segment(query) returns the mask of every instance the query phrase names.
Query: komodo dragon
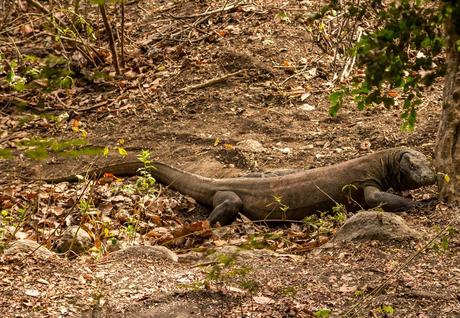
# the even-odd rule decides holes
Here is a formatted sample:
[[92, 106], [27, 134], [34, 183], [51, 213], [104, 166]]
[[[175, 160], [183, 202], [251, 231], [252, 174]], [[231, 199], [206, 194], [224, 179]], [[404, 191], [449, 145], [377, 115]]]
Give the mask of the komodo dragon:
[[[366, 156], [330, 166], [300, 171], [272, 177], [245, 177], [217, 179], [204, 177], [177, 169], [158, 162], [152, 163], [156, 169], [151, 169], [150, 174], [159, 181], [184, 194], [192, 197], [198, 202], [213, 209], [208, 219], [212, 226], [218, 222], [223, 225], [233, 222], [239, 211], [252, 220], [275, 219], [298, 220], [317, 212], [331, 210], [337, 203], [344, 204], [349, 211], [353, 211], [380, 206], [387, 211], [404, 211], [416, 206], [417, 202], [384, 191], [391, 188], [397, 191], [413, 189], [435, 183], [435, 173], [430, 167], [428, 159], [420, 152], [403, 147], [380, 151]], [[108, 166], [88, 172], [87, 177], [96, 178], [107, 172], [120, 176], [130, 176], [138, 174], [138, 169], [144, 167], [143, 162], [129, 162]], [[74, 182], [79, 180], [76, 174], [66, 177], [43, 180], [49, 183], [54, 183], [66, 181]]]

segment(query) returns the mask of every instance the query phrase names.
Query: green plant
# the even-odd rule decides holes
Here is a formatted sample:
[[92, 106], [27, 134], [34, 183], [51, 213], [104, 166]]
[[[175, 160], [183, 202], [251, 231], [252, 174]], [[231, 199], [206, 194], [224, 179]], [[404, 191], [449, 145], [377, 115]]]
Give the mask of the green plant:
[[250, 293], [254, 293], [258, 288], [258, 284], [257, 282], [246, 277], [252, 270], [250, 267], [244, 266], [240, 266], [236, 264], [236, 259], [238, 252], [230, 254], [217, 254], [217, 261], [212, 267], [208, 275], [208, 279], [219, 285], [229, 282], [239, 281], [239, 286], [245, 290]]
[[38, 160], [43, 160], [47, 158], [48, 158], [48, 152], [43, 148], [40, 147], [36, 148], [28, 150], [25, 151], [25, 156], [31, 159]]
[[139, 160], [145, 165], [138, 170], [140, 175], [136, 182], [136, 189], [142, 193], [146, 193], [151, 191], [153, 187], [156, 182], [155, 178], [151, 175], [150, 171], [155, 169], [150, 158], [150, 152], [146, 150], [142, 150], [138, 156], [138, 160]]
[[[422, 93], [424, 88], [432, 84], [435, 78], [444, 75], [446, 69], [440, 55], [444, 43], [441, 25], [448, 11], [439, 10], [437, 5], [428, 5], [425, 1], [413, 0], [389, 1], [383, 6], [380, 1], [370, 1], [357, 8], [352, 1], [346, 1], [326, 8], [322, 14], [339, 10], [344, 14], [344, 19], [355, 19], [355, 25], [371, 12], [377, 13], [373, 31], [364, 34], [349, 50], [350, 57], [358, 61], [358, 66], [364, 67], [364, 76], [358, 74], [353, 78], [351, 86], [342, 86], [330, 95], [330, 115], [335, 116], [342, 105], [346, 96], [350, 96], [359, 109], [363, 109], [373, 104], [383, 104], [387, 107], [394, 106], [397, 97], [403, 99], [402, 110], [403, 129], [413, 129], [416, 119], [417, 107], [421, 102]], [[375, 10], [376, 4], [380, 9]]]
[[46, 159], [51, 152], [60, 156], [75, 157], [82, 155], [101, 155], [104, 149], [100, 147], [89, 146], [87, 140], [83, 138], [76, 138], [60, 141], [53, 138], [33, 138], [28, 140], [24, 140], [18, 143], [18, 146], [24, 149], [24, 154], [31, 159], [39, 160]]
[[0, 147], [0, 159], [11, 159], [13, 157], [12, 152], [10, 149], [1, 149]]
[[330, 309], [326, 308], [322, 308], [315, 311], [314, 314], [315, 317], [326, 318], [330, 317], [330, 315], [332, 311]]
[[282, 21], [287, 23], [291, 22], [291, 21], [288, 14], [284, 11], [277, 13], [277, 18]]
[[449, 183], [451, 180], [450, 176], [447, 174], [441, 172], [437, 172], [437, 175], [442, 177], [445, 183]]
[[133, 217], [129, 217], [127, 222], [126, 223], [123, 227], [124, 232], [126, 233], [129, 239], [133, 239], [137, 236], [138, 230], [138, 225], [139, 221], [137, 218]]
[[346, 213], [345, 207], [341, 204], [337, 204], [332, 210], [332, 214], [328, 212], [320, 212], [319, 215], [315, 214], [308, 216], [303, 219], [305, 225], [309, 227], [313, 231], [317, 232], [317, 236], [318, 235], [330, 234], [332, 230], [342, 224], [347, 218]]
[[394, 314], [395, 313], [395, 309], [390, 305], [380, 305], [376, 310], [376, 311], [385, 315], [385, 316], [389, 316]]
[[346, 209], [344, 205], [342, 204], [337, 203], [332, 209], [332, 215], [329, 215], [330, 220], [331, 220], [338, 223], [343, 223], [346, 219]]
[[270, 206], [274, 206], [272, 210], [267, 216], [267, 218], [278, 209], [280, 212], [281, 210], [282, 217], [280, 218], [285, 219], [286, 219], [286, 213], [289, 208], [289, 206], [288, 206], [282, 202], [282, 196], [274, 195], [273, 196], [273, 200], [275, 201], [267, 205]]
[[8, 226], [12, 220], [13, 220], [9, 214], [9, 211], [5, 209], [4, 209], [0, 211], [0, 222], [1, 220], [0, 228], [0, 252], [4, 250], [5, 246], [6, 236], [7, 232], [6, 230], [6, 226]]
[[[441, 235], [434, 243], [433, 241], [432, 247], [434, 250], [444, 252], [448, 252], [450, 248], [450, 239], [458, 232], [458, 228], [449, 225], [446, 230], [445, 234]], [[441, 232], [441, 228], [438, 226], [436, 226], [436, 230], [438, 233]]]
[[95, 284], [92, 284], [92, 291], [91, 295], [92, 301], [92, 305], [96, 308], [100, 306], [105, 294], [104, 283], [101, 278], [96, 277]]
[[244, 279], [239, 285], [241, 288], [251, 294], [255, 294], [259, 288], [259, 284], [256, 280]]
[[32, 55], [20, 55], [16, 60], [9, 60], [5, 57], [0, 57], [0, 62], [3, 62], [4, 67], [0, 70], [0, 74], [5, 72], [5, 78], [11, 90], [18, 92], [28, 89], [39, 90], [49, 92], [58, 89], [64, 89], [71, 88], [75, 83], [73, 76], [74, 72], [70, 68], [67, 58], [50, 54], [45, 57], [39, 57]]
[[355, 297], [358, 298], [362, 298], [364, 295], [364, 291], [362, 290], [356, 290], [354, 294]]
[[213, 265], [210, 271], [207, 276], [209, 280], [220, 282], [224, 281], [225, 277], [224, 276], [224, 270], [230, 267], [234, 264], [235, 264], [236, 258], [236, 254], [218, 254], [216, 263]]
[[4, 242], [10, 238], [14, 238], [17, 233], [21, 230], [28, 219], [30, 219], [32, 204], [24, 204], [24, 206], [16, 206], [10, 209], [11, 210], [4, 209], [0, 211], [0, 251], [4, 246]]
[[25, 89], [26, 82], [25, 78], [21, 76], [16, 74], [15, 70], [17, 67], [17, 63], [14, 61], [10, 61], [10, 62], [3, 58], [0, 58], [1, 63], [3, 59], [4, 65], [3, 72], [7, 73], [6, 74], [6, 78], [5, 76], [6, 81], [9, 85], [14, 91], [20, 92]]
[[249, 236], [245, 243], [241, 245], [242, 248], [249, 249], [259, 249], [270, 248], [273, 242], [283, 238], [284, 233], [281, 229], [281, 231], [270, 232], [266, 233], [261, 233], [249, 235]]
[[215, 260], [207, 273], [205, 281], [196, 281], [190, 284], [181, 286], [194, 289], [201, 289], [207, 286], [211, 283], [222, 289], [226, 288], [226, 283], [238, 283], [238, 286], [250, 294], [254, 294], [258, 290], [259, 286], [258, 281], [248, 278], [248, 274], [252, 272], [252, 268], [245, 266], [241, 266], [236, 263], [236, 258], [239, 252], [237, 251], [233, 253], [218, 253], [214, 252]]
[[285, 296], [293, 297], [296, 296], [297, 292], [297, 291], [294, 287], [290, 286], [288, 287], [283, 287], [281, 290], [281, 294]]
[[80, 199], [79, 204], [79, 209], [80, 215], [85, 215], [89, 214], [90, 208], [94, 207], [93, 206], [93, 204], [88, 201], [84, 199]]

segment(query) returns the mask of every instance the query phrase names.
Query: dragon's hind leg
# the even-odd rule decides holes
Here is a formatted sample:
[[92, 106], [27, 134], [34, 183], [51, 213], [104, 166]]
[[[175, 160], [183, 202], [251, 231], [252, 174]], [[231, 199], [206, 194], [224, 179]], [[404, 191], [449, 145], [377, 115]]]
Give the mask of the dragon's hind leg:
[[218, 221], [222, 225], [227, 225], [232, 223], [236, 218], [238, 213], [243, 205], [242, 201], [239, 196], [235, 193], [230, 191], [219, 191], [214, 194], [213, 200], [213, 210], [208, 218], [208, 220], [213, 227]]

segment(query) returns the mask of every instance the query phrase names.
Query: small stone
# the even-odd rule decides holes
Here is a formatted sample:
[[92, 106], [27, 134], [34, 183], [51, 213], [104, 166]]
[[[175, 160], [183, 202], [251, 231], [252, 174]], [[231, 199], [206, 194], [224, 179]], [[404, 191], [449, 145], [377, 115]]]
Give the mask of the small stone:
[[93, 244], [92, 243], [92, 239], [90, 235], [83, 229], [79, 226], [75, 225], [67, 228], [61, 237], [58, 241], [56, 245], [56, 250], [60, 253], [64, 253], [70, 251], [74, 252], [74, 253], [79, 255], [85, 252], [91, 248]]
[[317, 140], [319, 141], [315, 141], [314, 144], [314, 145], [319, 146], [323, 146], [328, 142], [324, 140]]
[[238, 148], [245, 151], [252, 152], [256, 153], [263, 152], [266, 150], [260, 142], [255, 140], [249, 139], [238, 142], [236, 145], [237, 147]]
[[338, 231], [333, 241], [367, 241], [372, 240], [385, 241], [389, 241], [393, 240], [398, 241], [403, 241], [421, 238], [419, 232], [409, 227], [401, 217], [393, 213], [376, 211], [362, 211], [350, 217]]
[[115, 215], [115, 219], [121, 223], [122, 224], [127, 223], [130, 217], [130, 213], [127, 210], [123, 209], [120, 209]]
[[17, 231], [15, 234], [15, 238], [18, 239], [26, 239], [29, 235], [30, 234], [21, 231]]
[[305, 103], [303, 104], [299, 107], [300, 110], [307, 111], [313, 111], [317, 108], [315, 106]]
[[39, 297], [41, 294], [38, 290], [34, 289], [26, 289], [24, 293], [28, 296], [35, 297]]
[[[312, 94], [308, 92], [306, 92], [302, 94], [300, 100], [301, 98], [302, 103], [303, 102]], [[305, 104], [303, 105], [307, 105], [309, 104]], [[302, 109], [303, 104], [301, 107]], [[314, 107], [313, 105], [312, 107]]]
[[289, 154], [291, 153], [291, 149], [287, 147], [283, 148], [278, 150], [280, 151], [280, 152], [284, 154]]
[[359, 146], [359, 149], [362, 150], [370, 150], [371, 146], [371, 142], [368, 140], [364, 140], [366, 141], [361, 142]]
[[253, 299], [255, 303], [260, 304], [269, 304], [274, 302], [272, 298], [267, 297], [263, 296], [254, 296]]

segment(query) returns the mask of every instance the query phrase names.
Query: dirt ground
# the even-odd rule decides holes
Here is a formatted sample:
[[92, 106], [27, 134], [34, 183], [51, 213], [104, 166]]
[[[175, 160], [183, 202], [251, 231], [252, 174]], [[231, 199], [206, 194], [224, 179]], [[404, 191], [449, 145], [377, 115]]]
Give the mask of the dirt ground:
[[[202, 237], [195, 237], [167, 246], [179, 256], [177, 260], [165, 253], [141, 248], [163, 242], [158, 234], [173, 235], [176, 228], [205, 219], [208, 210], [196, 206], [192, 200], [165, 188], [159, 188], [151, 215], [138, 224], [140, 232], [129, 239], [125, 224], [138, 211], [142, 196], [130, 196], [109, 182], [96, 184], [85, 194], [86, 184], [45, 185], [39, 182], [23, 181], [24, 177], [39, 178], [79, 173], [94, 165], [123, 160], [114, 149], [122, 146], [132, 157], [142, 149], [148, 149], [155, 160], [209, 177], [236, 177], [250, 172], [292, 168], [305, 169], [333, 164], [396, 146], [408, 146], [432, 157], [442, 101], [442, 81], [428, 89], [418, 112], [418, 120], [414, 132], [401, 131], [401, 104], [389, 110], [379, 105], [361, 112], [348, 101], [335, 119], [328, 115], [328, 96], [339, 85], [333, 75], [340, 75], [342, 58], [335, 56], [327, 35], [337, 28], [336, 19], [325, 20], [325, 31], [307, 17], [321, 6], [315, 1], [258, 1], [242, 2], [223, 12], [211, 13], [225, 5], [226, 1], [157, 1], [141, 0], [127, 4], [127, 25], [126, 68], [124, 78], [88, 85], [81, 81], [72, 89], [27, 98], [36, 103], [45, 101], [46, 106], [42, 113], [16, 108], [5, 102], [0, 103], [0, 148], [12, 149], [14, 158], [0, 160], [0, 206], [3, 210], [32, 205], [36, 217], [20, 230], [24, 238], [34, 239], [52, 248], [54, 242], [32, 234], [36, 228], [59, 229], [47, 233], [57, 237], [62, 229], [83, 220], [75, 206], [79, 198], [94, 199], [94, 208], [104, 212], [112, 232], [118, 234], [122, 246], [141, 246], [133, 252], [97, 253], [71, 258], [56, 255], [45, 260], [36, 255], [0, 255], [0, 312], [6, 317], [212, 317], [460, 317], [460, 245], [458, 208], [442, 204], [402, 214], [408, 224], [422, 233], [423, 240], [403, 243], [370, 242], [314, 247], [328, 241], [335, 228], [321, 239], [311, 238], [304, 225], [270, 226], [237, 224]], [[88, 144], [97, 147], [108, 147], [112, 150], [108, 158], [91, 156], [63, 157], [51, 152], [45, 160], [33, 160], [24, 155], [24, 140], [35, 138], [52, 138], [64, 140], [81, 137], [81, 130], [86, 131]], [[403, 194], [414, 199], [436, 197], [436, 187], [428, 187]], [[53, 122], [44, 113], [56, 116], [66, 113], [74, 120]], [[266, 249], [246, 248], [255, 240], [260, 240]], [[47, 48], [45, 41], [30, 44], [37, 50]], [[217, 255], [231, 255], [232, 262], [226, 263]], [[133, 185], [136, 179], [123, 180], [122, 185]], [[449, 233], [436, 237], [448, 225]], [[90, 221], [94, 234], [99, 228]], [[3, 102], [8, 93], [1, 93]], [[80, 133], [71, 129], [77, 125]]]

